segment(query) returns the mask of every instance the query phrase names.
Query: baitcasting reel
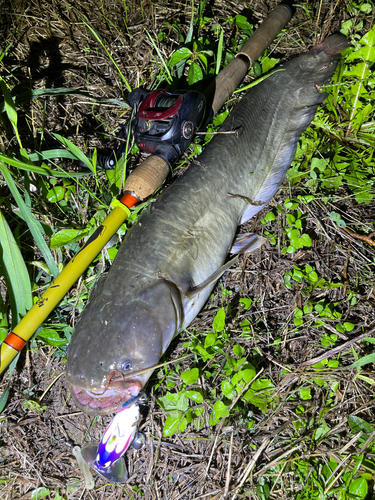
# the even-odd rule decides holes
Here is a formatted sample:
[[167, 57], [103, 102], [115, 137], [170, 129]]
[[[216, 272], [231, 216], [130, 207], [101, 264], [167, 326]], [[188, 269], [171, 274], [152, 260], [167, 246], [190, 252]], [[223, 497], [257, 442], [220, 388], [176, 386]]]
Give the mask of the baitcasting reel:
[[99, 152], [97, 159], [98, 166], [107, 169], [112, 169], [119, 158], [125, 153], [128, 140], [133, 138], [140, 149], [151, 154], [161, 157], [167, 164], [172, 164], [176, 158], [180, 156], [190, 143], [196, 131], [201, 125], [205, 112], [205, 96], [197, 91], [177, 92], [169, 92], [165, 90], [157, 90], [149, 92], [139, 88], [129, 94], [128, 100], [133, 109], [132, 117], [121, 129], [119, 136], [122, 141], [118, 141], [113, 151], [107, 155]]

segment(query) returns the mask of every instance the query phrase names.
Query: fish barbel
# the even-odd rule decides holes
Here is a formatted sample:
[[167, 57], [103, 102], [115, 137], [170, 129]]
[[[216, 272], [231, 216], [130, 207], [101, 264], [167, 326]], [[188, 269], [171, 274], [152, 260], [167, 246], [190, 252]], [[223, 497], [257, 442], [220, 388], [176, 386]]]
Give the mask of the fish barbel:
[[235, 254], [259, 248], [262, 239], [254, 235], [236, 235], [237, 227], [251, 218], [269, 202], [281, 184], [294, 157], [299, 137], [313, 119], [317, 108], [328, 95], [318, 88], [329, 81], [335, 70], [341, 53], [350, 44], [340, 35], [334, 35], [307, 52], [279, 66], [279, 70], [250, 90], [229, 115], [220, 130], [197, 159], [142, 215], [139, 221], [127, 235], [108, 274], [101, 277], [91, 295], [89, 303], [79, 318], [68, 353], [66, 376], [77, 406], [87, 414], [111, 413], [141, 391], [153, 371], [138, 372], [157, 364], [173, 338], [190, 324], [207, 300], [216, 281], [231, 264], [224, 264], [229, 253]]

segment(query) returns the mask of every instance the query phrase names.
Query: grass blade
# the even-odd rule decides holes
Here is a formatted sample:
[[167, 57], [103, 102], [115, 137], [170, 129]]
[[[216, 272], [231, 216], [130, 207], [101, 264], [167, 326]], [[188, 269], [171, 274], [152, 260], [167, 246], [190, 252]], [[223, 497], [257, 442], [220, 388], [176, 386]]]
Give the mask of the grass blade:
[[217, 53], [216, 68], [215, 73], [216, 71], [216, 76], [219, 73], [222, 59], [223, 52], [224, 32], [224, 31], [221, 27], [221, 30], [219, 40]]
[[[94, 95], [89, 92], [76, 89], [62, 88], [44, 88], [40, 89], [34, 89], [30, 91], [24, 92], [16, 96], [12, 97], [15, 107], [25, 102], [35, 99], [39, 97], [57, 96], [64, 95], [78, 95], [86, 97], [98, 103], [111, 103], [126, 108], [130, 108], [130, 105], [124, 101], [118, 99], [112, 98], [100, 98]], [[6, 108], [5, 107], [5, 102], [0, 102], [0, 112], [4, 112]]]
[[55, 277], [59, 274], [58, 268], [46, 243], [43, 237], [43, 232], [42, 227], [39, 222], [35, 220], [29, 208], [25, 203], [13, 179], [9, 170], [5, 164], [0, 162], [0, 169], [9, 188], [19, 208], [24, 219], [28, 226], [31, 233], [49, 268], [52, 275]]
[[11, 305], [13, 325], [17, 324], [21, 318], [32, 306], [31, 286], [28, 272], [22, 255], [10, 228], [1, 210], [0, 211], [0, 245], [1, 249], [0, 262], [0, 268], [6, 282]]
[[0, 397], [0, 413], [2, 412], [6, 404], [9, 394], [10, 384], [10, 380], [20, 354], [18, 354], [14, 359], [11, 364], [10, 363], [8, 374], [9, 372], [9, 380], [3, 393]]
[[22, 145], [17, 126], [17, 120], [18, 120], [16, 108], [11, 95], [8, 89], [6, 84], [2, 78], [0, 78], [0, 86], [3, 93], [5, 105], [5, 110], [10, 121], [12, 125], [18, 141], [20, 147], [22, 150]]
[[[26, 313], [33, 305], [29, 275], [24, 261], [22, 255], [11, 230], [1, 210], [0, 211], [0, 272], [4, 277], [7, 287], [12, 313], [12, 326], [15, 326]], [[8, 399], [10, 387], [10, 379], [0, 397], [0, 413], [2, 412]], [[19, 356], [18, 354], [11, 364], [9, 370], [9, 378], [11, 376]]]
[[191, 17], [189, 29], [188, 33], [186, 37], [185, 42], [187, 44], [191, 42], [193, 37], [194, 25], [194, 0], [192, 0], [191, 5]]
[[[16, 159], [5, 156], [0, 153], [0, 161], [26, 171], [37, 173], [43, 175], [55, 177], [82, 177], [91, 173], [89, 172], [75, 172], [77, 173], [64, 172], [63, 170], [59, 171], [51, 169], [46, 166], [40, 166], [32, 165]], [[76, 156], [69, 152], [64, 150], [54, 150], [57, 151], [65, 151], [59, 155], [55, 155], [52, 157], [71, 158], [77, 160]], [[34, 153], [30, 154], [30, 158], [34, 161], [38, 160], [37, 156], [44, 154], [42, 153]], [[48, 159], [48, 156], [45, 158]]]
[[115, 67], [130, 93], [132, 90], [128, 82], [115, 61], [108, 50], [105, 45], [95, 31], [90, 25], [85, 22], [84, 23], [90, 30], [94, 36], [98, 41], [106, 52], [111, 61]]
[[56, 133], [53, 133], [54, 137], [55, 137], [74, 155], [76, 159], [82, 162], [90, 169], [92, 173], [95, 173], [95, 170], [89, 158], [75, 145], [69, 140], [60, 135]]
[[148, 31], [146, 29], [146, 33], [150, 41], [157, 53], [161, 61], [166, 73], [164, 75], [165, 80], [169, 83], [167, 84], [172, 84], [172, 76], [169, 69], [167, 64], [161, 53], [152, 38]]
[[375, 361], [375, 354], [373, 353], [368, 355], [367, 355], [359, 359], [353, 363], [349, 365], [342, 368], [343, 369], [347, 370], [361, 367], [367, 364], [374, 363]]

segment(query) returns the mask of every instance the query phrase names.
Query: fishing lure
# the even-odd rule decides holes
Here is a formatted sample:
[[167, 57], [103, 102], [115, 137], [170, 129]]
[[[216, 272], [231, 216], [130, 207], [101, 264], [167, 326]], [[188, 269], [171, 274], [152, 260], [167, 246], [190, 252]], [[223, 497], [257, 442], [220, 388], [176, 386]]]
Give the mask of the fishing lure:
[[139, 403], [143, 398], [143, 394], [140, 393], [125, 403], [106, 429], [99, 444], [91, 444], [82, 448], [82, 456], [91, 467], [97, 472], [112, 482], [124, 482], [128, 476], [123, 456], [129, 447], [136, 439], [135, 448], [139, 449], [142, 445], [143, 440], [141, 435], [137, 434], [137, 426], [140, 416], [139, 407]]

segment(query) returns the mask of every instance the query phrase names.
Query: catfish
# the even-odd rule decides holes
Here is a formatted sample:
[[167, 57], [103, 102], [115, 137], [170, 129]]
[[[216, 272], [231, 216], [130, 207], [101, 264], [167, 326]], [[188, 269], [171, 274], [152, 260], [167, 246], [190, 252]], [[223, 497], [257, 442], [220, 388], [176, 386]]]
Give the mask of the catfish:
[[282, 183], [294, 158], [299, 138], [313, 119], [317, 108], [327, 96], [320, 88], [330, 81], [340, 58], [340, 54], [349, 44], [343, 35], [333, 35], [309, 51], [279, 66], [277, 71], [251, 89], [233, 109], [216, 135], [201, 154], [189, 167], [141, 216], [138, 223], [128, 232], [108, 273], [101, 277], [77, 323], [68, 352], [66, 374], [76, 405], [86, 414], [102, 414], [114, 412], [132, 398], [136, 398], [148, 381], [155, 366], [175, 336], [189, 325], [206, 302], [217, 280], [233, 264], [233, 260], [226, 262], [228, 255], [254, 251], [263, 243], [263, 239], [253, 234], [237, 234], [238, 226], [249, 220], [268, 204]]

